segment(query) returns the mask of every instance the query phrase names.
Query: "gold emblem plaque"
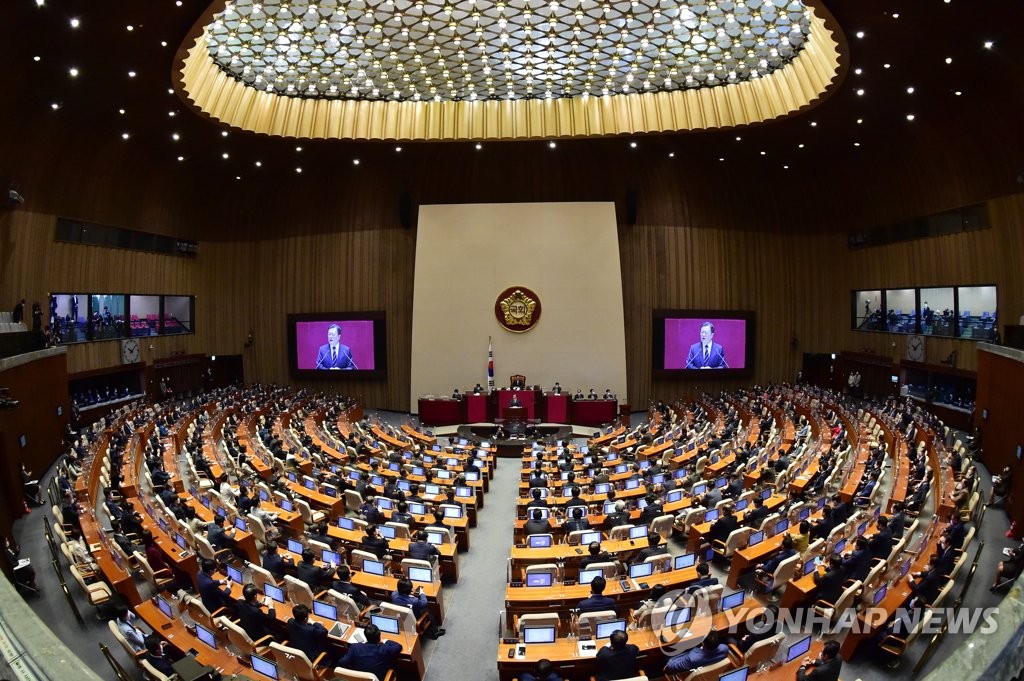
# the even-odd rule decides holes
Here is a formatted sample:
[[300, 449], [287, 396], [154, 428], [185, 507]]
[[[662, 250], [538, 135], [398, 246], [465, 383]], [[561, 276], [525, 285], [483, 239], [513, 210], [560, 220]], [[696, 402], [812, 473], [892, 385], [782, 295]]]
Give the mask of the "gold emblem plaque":
[[507, 330], [519, 333], [528, 331], [536, 325], [541, 315], [541, 303], [536, 293], [526, 287], [514, 286], [506, 289], [499, 294], [495, 303], [495, 316], [499, 324]]

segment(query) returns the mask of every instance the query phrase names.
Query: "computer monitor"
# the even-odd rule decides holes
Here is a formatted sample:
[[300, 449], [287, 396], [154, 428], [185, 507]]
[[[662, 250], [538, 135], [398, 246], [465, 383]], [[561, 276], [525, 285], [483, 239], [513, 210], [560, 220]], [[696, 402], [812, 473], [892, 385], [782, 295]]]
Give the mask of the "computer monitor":
[[285, 597], [284, 592], [281, 588], [265, 582], [264, 585], [264, 594], [276, 602], [281, 603], [285, 602]]
[[451, 466], [455, 466], [459, 465], [460, 462], [458, 458], [450, 457], [445, 460], [446, 465]]
[[533, 507], [528, 509], [528, 517], [533, 518], [536, 512], [540, 511], [540, 518], [547, 519], [550, 515], [550, 509], [542, 507]]
[[580, 535], [580, 544], [588, 544], [596, 542], [600, 543], [602, 536], [600, 531], [590, 531]]
[[599, 483], [595, 485], [594, 490], [595, 494], [606, 494], [611, 488], [611, 483]]
[[398, 618], [381, 615], [373, 614], [370, 617], [371, 623], [377, 627], [382, 633], [399, 634], [399, 622]]
[[455, 496], [463, 498], [470, 498], [474, 497], [474, 493], [471, 487], [467, 486], [457, 486], [455, 489]]
[[160, 528], [166, 535], [169, 527], [167, 521], [160, 517], [157, 521]]
[[231, 565], [227, 565], [226, 569], [229, 580], [233, 581], [238, 584], [243, 584], [243, 580], [242, 571], [235, 567]]
[[252, 670], [270, 679], [276, 680], [280, 679], [277, 666], [274, 662], [252, 653], [250, 660]]
[[549, 572], [537, 572], [535, 573], [527, 573], [526, 578], [526, 587], [550, 587], [553, 583], [553, 574]]
[[584, 569], [579, 571], [578, 576], [578, 584], [588, 584], [594, 579], [599, 576], [603, 576], [603, 569]]
[[817, 566], [816, 562], [813, 560], [808, 560], [804, 565], [803, 575], [807, 575], [815, 571]]
[[762, 500], [768, 500], [771, 496], [773, 491], [769, 488], [763, 489], [760, 495]]
[[694, 566], [697, 558], [696, 554], [690, 553], [679, 555], [674, 557], [673, 562], [673, 569], [678, 570], [688, 568]]
[[819, 498], [816, 504], [816, 510], [820, 510], [824, 507], [827, 502], [827, 498], [824, 496], [820, 498]]
[[341, 565], [344, 561], [342, 556], [339, 553], [329, 550], [324, 549], [321, 557], [322, 561], [333, 566]]
[[728, 478], [722, 477], [715, 480], [715, 487], [719, 489], [728, 486]]
[[157, 605], [159, 610], [167, 617], [171, 619], [175, 619], [172, 614], [172, 609], [170, 605], [163, 597], [158, 595], [157, 598]]
[[449, 479], [452, 477], [451, 472], [445, 469], [438, 469], [435, 474], [437, 478], [442, 479]]
[[672, 474], [673, 479], [680, 479], [686, 477], [688, 473], [687, 469], [683, 468], [675, 470]]
[[786, 517], [777, 521], [773, 529], [773, 535], [776, 535], [786, 531], [789, 526], [789, 521]]
[[648, 533], [648, 526], [644, 525], [634, 526], [629, 529], [629, 538], [634, 539], [646, 537]]
[[316, 484], [315, 480], [311, 479], [304, 479], [303, 483], [306, 488], [312, 491], [316, 489]]
[[682, 500], [683, 490], [673, 490], [668, 493], [666, 499], [668, 503], [676, 502]]
[[294, 512], [294, 505], [291, 500], [285, 499], [281, 499], [279, 504], [282, 509], [288, 512]]
[[371, 476], [370, 481], [372, 485], [379, 487], [383, 485], [384, 481], [382, 477], [377, 475], [373, 475], [375, 476]]
[[811, 508], [805, 507], [799, 510], [798, 517], [799, 521], [803, 521], [808, 519], [811, 513]]
[[408, 571], [408, 576], [411, 581], [423, 583], [433, 583], [433, 572], [430, 568], [409, 566]]
[[470, 482], [475, 481], [480, 481], [480, 475], [479, 471], [468, 471], [462, 474], [465, 476], [466, 481]]
[[214, 649], [218, 647], [214, 633], [198, 623], [195, 624], [196, 632], [196, 636], [201, 642]]
[[211, 506], [211, 502], [209, 498], [207, 497], [199, 497], [200, 503], [205, 507], [209, 509]]
[[378, 497], [373, 501], [376, 507], [381, 510], [389, 510], [393, 509], [394, 505], [392, 500], [388, 498], [382, 497]]
[[287, 550], [293, 553], [300, 554], [302, 553], [305, 547], [301, 542], [290, 537], [287, 541]]
[[615, 502], [610, 501], [603, 503], [603, 511], [605, 515], [609, 515], [616, 512], [615, 506], [616, 506]]
[[247, 523], [245, 519], [241, 518], [235, 518], [234, 523], [235, 528], [241, 531], [246, 532], [248, 531]]
[[391, 540], [396, 538], [396, 531], [394, 527], [390, 527], [386, 525], [380, 525], [377, 529], [381, 536], [387, 539]]
[[705, 494], [707, 490], [707, 484], [700, 484], [698, 485], [694, 485], [692, 489], [692, 494], [695, 496], [701, 496]]
[[642, 509], [646, 508], [647, 504], [646, 499], [642, 498], [637, 501], [636, 508], [643, 510]]
[[414, 466], [411, 470], [411, 474], [417, 476], [422, 476], [424, 473], [424, 468], [419, 466]]
[[288, 472], [287, 475], [287, 479], [292, 482], [297, 482], [297, 477], [296, 473], [292, 472]]
[[875, 592], [873, 599], [873, 606], [878, 606], [881, 601], [886, 597], [888, 585], [884, 582]]
[[596, 639], [608, 639], [616, 631], [626, 631], [626, 623], [624, 619], [609, 620], [611, 621], [600, 622], [597, 624], [596, 633]]
[[410, 482], [404, 479], [397, 481], [396, 486], [404, 492], [411, 492], [412, 486]]
[[646, 577], [652, 575], [655, 564], [647, 562], [631, 565], [629, 569], [629, 577], [636, 579]]
[[435, 484], [425, 484], [425, 492], [429, 495], [436, 495], [440, 494], [441, 490], [439, 486]]
[[906, 576], [909, 571], [912, 564], [912, 560], [908, 559], [902, 565], [900, 570], [900, 574], [901, 578]]
[[746, 681], [749, 668], [747, 665], [723, 674], [719, 676], [719, 681]]
[[313, 614], [328, 619], [336, 621], [337, 619], [337, 607], [333, 604], [321, 601], [314, 601], [313, 606]]
[[356, 470], [351, 470], [353, 471], [349, 471], [348, 476], [349, 480], [358, 481], [361, 479], [361, 472]]
[[764, 531], [758, 531], [750, 534], [748, 538], [748, 542], [747, 546], [751, 547], [755, 546], [760, 543], [764, 540]]
[[541, 534], [537, 535], [532, 535], [528, 537], [528, 546], [531, 548], [546, 548], [552, 546], [552, 539], [551, 535], [545, 534]]
[[867, 520], [858, 526], [857, 530], [857, 534], [858, 536], [862, 536], [866, 531], [868, 524]]
[[529, 644], [549, 644], [556, 642], [556, 627], [552, 626], [525, 626], [523, 629], [523, 642]]
[[[665, 474], [661, 473], [651, 476], [651, 484], [660, 484], [664, 483], [665, 479]], [[646, 463], [650, 462], [643, 462]]]
[[665, 615], [665, 627], [676, 627], [688, 623], [691, 619], [692, 615], [690, 607], [683, 607], [681, 608], [674, 608], [667, 611]]
[[181, 550], [187, 550], [187, 543], [184, 537], [180, 533], [175, 533], [174, 540]]
[[219, 518], [226, 518], [227, 514], [224, 508], [218, 506], [214, 508], [215, 515]]
[[742, 589], [722, 597], [720, 603], [721, 609], [723, 612], [743, 605], [745, 597], [745, 593]]
[[843, 553], [845, 551], [847, 542], [844, 538], [836, 543], [835, 547], [833, 552], [838, 555]]
[[444, 542], [444, 534], [439, 531], [427, 531], [427, 540], [429, 544], [436, 545], [442, 545]]
[[355, 526], [353, 519], [344, 517], [339, 517], [337, 520], [337, 524], [339, 528], [349, 530], [354, 530]]
[[712, 522], [716, 521], [719, 517], [720, 513], [719, 509], [711, 509], [707, 511], [706, 510], [704, 522]]
[[736, 512], [744, 511], [748, 507], [749, 503], [749, 499], [742, 499], [737, 501], [734, 508]]
[[426, 505], [422, 503], [418, 502], [409, 502], [407, 505], [409, 513], [416, 515], [426, 515]]
[[807, 654], [810, 648], [812, 636], [808, 635], [788, 647], [786, 655], [786, 662], [789, 663]]
[[444, 506], [444, 518], [461, 518], [463, 514], [462, 512], [462, 508], [458, 506]]
[[388, 469], [393, 472], [399, 472], [401, 468], [400, 464], [396, 462], [390, 462], [388, 465]]
[[383, 562], [371, 560], [364, 560], [362, 564], [362, 571], [366, 573], [381, 576], [385, 575], [385, 566]]
[[271, 498], [270, 497], [269, 493], [265, 490], [261, 488], [258, 493], [259, 497], [261, 501], [267, 501]]

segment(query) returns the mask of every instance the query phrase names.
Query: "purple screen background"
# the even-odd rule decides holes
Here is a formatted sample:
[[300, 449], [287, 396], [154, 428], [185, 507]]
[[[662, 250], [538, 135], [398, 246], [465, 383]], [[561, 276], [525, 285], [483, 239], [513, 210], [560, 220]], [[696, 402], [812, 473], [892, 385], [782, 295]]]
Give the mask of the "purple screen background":
[[295, 326], [297, 357], [297, 368], [301, 370], [315, 370], [319, 348], [327, 342], [327, 330], [333, 324], [338, 324], [341, 330], [340, 343], [347, 346], [351, 349], [354, 362], [359, 370], [375, 370], [374, 341], [374, 322], [370, 320], [347, 320], [345, 321], [330, 321], [296, 322]]
[[[687, 356], [691, 345], [700, 341], [700, 327], [706, 320], [714, 324], [715, 330], [713, 342], [722, 345], [725, 358], [730, 369], [744, 369], [746, 354], [746, 319], [684, 318], [669, 318], [665, 320], [664, 337], [664, 369], [685, 369]], [[702, 371], [699, 369], [690, 369], [694, 371]]]

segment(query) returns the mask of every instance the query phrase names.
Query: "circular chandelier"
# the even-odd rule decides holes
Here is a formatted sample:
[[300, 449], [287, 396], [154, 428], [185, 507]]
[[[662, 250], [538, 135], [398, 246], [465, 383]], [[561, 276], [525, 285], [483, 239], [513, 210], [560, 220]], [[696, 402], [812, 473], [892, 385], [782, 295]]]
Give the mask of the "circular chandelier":
[[798, 55], [810, 36], [812, 13], [802, 0], [551, 0], [233, 0], [204, 27], [209, 56], [220, 70], [247, 86], [273, 94], [320, 99], [402, 101], [457, 101], [550, 99], [665, 92], [711, 87], [760, 79], [784, 67]]

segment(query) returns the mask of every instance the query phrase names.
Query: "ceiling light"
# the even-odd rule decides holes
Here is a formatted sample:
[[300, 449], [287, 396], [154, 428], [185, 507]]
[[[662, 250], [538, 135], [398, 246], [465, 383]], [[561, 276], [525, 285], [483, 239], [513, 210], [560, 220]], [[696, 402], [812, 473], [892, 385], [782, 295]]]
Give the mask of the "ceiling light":
[[174, 90], [172, 88], [168, 88], [167, 92], [168, 92], [169, 95], [173, 95], [174, 94]]
[[222, 132], [221, 130], [221, 136], [224, 137], [228, 137], [229, 134], [227, 130], [223, 130]]
[[985, 41], [983, 45], [984, 48], [989, 50], [993, 48], [994, 46], [994, 42], [992, 41]]
[[892, 14], [892, 18], [897, 19], [899, 18], [900, 14], [897, 12], [896, 12]]
[[241, 180], [241, 177], [236, 175], [235, 178], [237, 180]]
[[766, 151], [761, 150], [760, 155], [764, 156], [766, 155]]
[[[296, 152], [302, 152], [303, 148], [300, 146], [296, 146], [295, 149]], [[227, 134], [225, 133], [224, 133], [225, 135]]]
[[741, 141], [741, 136], [736, 136], [735, 140], [737, 141]]
[[402, 151], [402, 147], [400, 146], [396, 146], [395, 149], [396, 152], [400, 152]]
[[723, 162], [725, 161], [725, 158], [723, 157], [719, 157], [718, 161]]
[[955, 96], [960, 96], [962, 95], [962, 91], [958, 90], [956, 91], [954, 91]]
[[637, 142], [633, 141], [629, 143], [630, 148], [635, 149], [637, 148]]
[[862, 118], [858, 118], [856, 121], [857, 124], [861, 124], [863, 123], [863, 119]]
[[172, 136], [172, 140], [174, 141], [178, 141], [180, 140], [180, 136], [179, 133], [173, 133]]
[[161, 41], [160, 43], [161, 47], [167, 47], [167, 41]]
[[856, 94], [859, 96], [863, 96], [865, 94], [865, 90], [862, 88], [856, 90]]
[[947, 64], [951, 64], [953, 60], [952, 57], [946, 57], [945, 59], [945, 63]]
[[73, 28], [77, 29], [80, 25], [80, 20], [77, 18], [71, 18], [70, 20], [70, 24], [71, 28]]
[[41, 56], [37, 55], [36, 54], [33, 58], [33, 59], [35, 62], [39, 62], [41, 60]]
[[52, 102], [54, 103], [51, 103], [51, 109], [53, 110], [57, 110], [60, 108], [60, 104], [56, 102]]
[[180, 156], [180, 154], [177, 158], [177, 159], [179, 162], [184, 161], [185, 156]]
[[789, 169], [789, 165], [783, 165], [783, 169]]
[[912, 94], [915, 92], [915, 88], [912, 86], [908, 86], [906, 89], [907, 94]]
[[854, 145], [856, 147], [860, 147], [861, 145], [861, 143], [859, 142], [854, 142], [853, 146]]
[[475, 149], [477, 150], [481, 150], [482, 148], [482, 144], [480, 143], [476, 143], [475, 145]]
[[128, 25], [127, 24], [126, 29], [128, 32], [132, 32], [134, 30], [134, 26], [132, 25]]
[[798, 146], [798, 148], [802, 148], [801, 149], [805, 147], [805, 144], [803, 143], [799, 143]]
[[301, 174], [302, 172], [302, 168], [300, 167], [296, 167], [295, 170], [296, 173]]
[[45, 3], [45, 0], [36, 0], [36, 3], [37, 7], [43, 7]]
[[118, 113], [121, 115], [125, 115], [126, 111], [126, 110], [122, 108], [118, 110]]
[[670, 158], [674, 158], [675, 154], [674, 152], [669, 152], [668, 157]]
[[79, 71], [76, 67], [73, 67], [69, 68], [68, 72], [71, 77], [76, 77], [79, 75]]
[[865, 32], [863, 31], [857, 31], [855, 35], [859, 39], [863, 39], [865, 36]]
[[906, 117], [907, 121], [911, 121], [915, 120], [915, 115], [913, 114], [907, 114]]
[[262, 167], [262, 162], [260, 161], [256, 161], [255, 164], [256, 167]]
[[855, 75], [861, 75], [862, 73], [863, 72], [861, 68], [856, 68], [854, 71]]
[[222, 152], [222, 158], [226, 160], [229, 158], [229, 154], [228, 152], [224, 152], [223, 154]]
[[136, 72], [133, 70], [132, 70], [128, 72], [128, 76], [131, 78], [133, 78], [136, 76]]
[[353, 165], [358, 165], [360, 164], [360, 160], [358, 158], [354, 158], [356, 159], [353, 159]]
[[550, 141], [548, 144], [548, 145], [550, 149], [554, 149], [558, 146], [557, 145], [555, 141]]
[[818, 125], [816, 121], [811, 121], [810, 124], [811, 127], [817, 127], [817, 125]]
[[123, 140], [127, 140], [130, 138], [130, 134], [128, 132], [124, 132], [121, 136]]
[[885, 69], [889, 69], [891, 68], [891, 64], [889, 63], [883, 63], [883, 68]]

